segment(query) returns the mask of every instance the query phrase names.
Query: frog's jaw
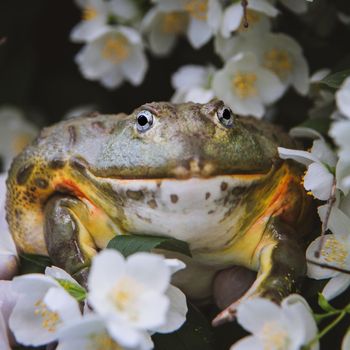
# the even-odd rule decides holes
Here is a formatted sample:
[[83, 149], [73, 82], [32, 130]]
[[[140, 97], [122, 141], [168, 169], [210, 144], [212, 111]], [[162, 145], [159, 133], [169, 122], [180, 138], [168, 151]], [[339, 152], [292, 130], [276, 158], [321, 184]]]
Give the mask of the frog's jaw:
[[236, 227], [241, 217], [245, 213], [244, 198], [253, 186], [261, 181], [261, 175], [237, 175], [235, 176], [218, 176], [210, 178], [193, 178], [186, 180], [171, 179], [155, 180], [108, 180], [114, 192], [113, 195], [121, 199], [124, 220], [122, 221], [123, 229], [126, 233], [161, 235], [169, 236], [186, 241], [190, 244], [192, 249], [199, 249], [207, 247], [220, 248], [232, 239], [232, 232], [237, 232]]

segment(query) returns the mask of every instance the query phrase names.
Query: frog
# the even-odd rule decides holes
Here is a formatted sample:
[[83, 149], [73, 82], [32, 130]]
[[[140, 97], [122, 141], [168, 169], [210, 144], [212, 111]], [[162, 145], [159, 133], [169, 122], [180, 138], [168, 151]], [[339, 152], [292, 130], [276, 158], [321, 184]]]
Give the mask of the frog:
[[176, 273], [173, 283], [181, 288], [190, 299], [196, 301], [211, 300], [218, 289], [216, 281], [224, 284], [225, 293], [236, 285], [235, 278], [223, 278], [230, 268], [240, 269], [239, 277], [244, 282], [245, 270], [251, 282], [237, 299], [225, 304], [213, 321], [215, 325], [234, 320], [237, 308], [244, 300], [260, 297], [267, 298], [277, 303], [297, 289], [306, 272], [305, 239], [309, 234], [314, 210], [311, 198], [306, 193], [301, 182], [304, 169], [292, 160], [282, 160], [278, 154], [278, 147], [297, 148], [298, 143], [279, 127], [263, 120], [237, 115], [222, 100], [215, 99], [203, 104], [190, 102], [175, 104], [168, 102], [150, 102], [139, 107], [131, 113], [103, 114], [95, 112], [63, 121], [43, 129], [39, 135], [13, 162], [7, 180], [7, 218], [10, 230], [20, 252], [49, 256], [54, 265], [61, 267], [82, 283], [86, 282], [91, 261], [99, 251], [106, 248], [110, 240], [119, 235], [148, 235], [174, 238], [188, 243], [192, 256], [188, 257], [177, 253], [161, 252], [170, 257], [178, 256], [186, 262], [187, 268]]

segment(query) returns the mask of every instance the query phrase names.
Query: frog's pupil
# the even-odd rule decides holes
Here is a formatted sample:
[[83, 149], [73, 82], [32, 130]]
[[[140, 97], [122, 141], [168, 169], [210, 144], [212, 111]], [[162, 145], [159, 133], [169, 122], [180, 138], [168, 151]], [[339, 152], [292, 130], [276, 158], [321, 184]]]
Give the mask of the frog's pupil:
[[145, 126], [148, 122], [148, 118], [144, 115], [140, 115], [138, 118], [138, 122], [140, 126]]
[[224, 109], [223, 112], [222, 116], [223, 116], [224, 119], [229, 120], [231, 117], [231, 113], [228, 109]]

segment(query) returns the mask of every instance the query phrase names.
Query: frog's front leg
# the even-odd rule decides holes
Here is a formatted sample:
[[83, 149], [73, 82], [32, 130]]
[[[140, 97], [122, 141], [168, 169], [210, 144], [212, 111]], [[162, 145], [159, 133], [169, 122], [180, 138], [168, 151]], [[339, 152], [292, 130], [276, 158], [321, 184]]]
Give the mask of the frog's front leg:
[[277, 218], [273, 218], [267, 226], [264, 234], [268, 239], [269, 243], [265, 244], [260, 250], [259, 267], [257, 278], [250, 288], [243, 296], [221, 312], [212, 322], [214, 326], [216, 326], [235, 319], [236, 310], [239, 304], [243, 301], [251, 298], [260, 297], [267, 298], [277, 303], [279, 303], [287, 296], [295, 290], [299, 282], [306, 272], [306, 264], [305, 251], [298, 243], [296, 238], [297, 234], [287, 225], [283, 223]]
[[62, 268], [72, 275], [76, 280], [85, 286], [87, 279], [88, 268], [91, 258], [96, 252], [95, 244], [88, 231], [89, 213], [88, 209], [85, 203], [78, 198], [61, 195], [55, 195], [46, 203], [44, 212], [45, 216], [44, 233], [45, 231], [45, 239], [48, 252], [53, 264]]

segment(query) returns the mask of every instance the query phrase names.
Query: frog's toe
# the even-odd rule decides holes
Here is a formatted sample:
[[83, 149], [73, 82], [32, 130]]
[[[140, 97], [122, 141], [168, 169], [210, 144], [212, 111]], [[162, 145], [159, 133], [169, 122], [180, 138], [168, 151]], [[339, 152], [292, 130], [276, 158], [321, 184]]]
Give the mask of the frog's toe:
[[238, 304], [239, 303], [235, 302], [219, 313], [212, 321], [212, 326], [215, 327], [219, 326], [228, 322], [231, 322], [235, 320], [236, 318], [236, 313]]

